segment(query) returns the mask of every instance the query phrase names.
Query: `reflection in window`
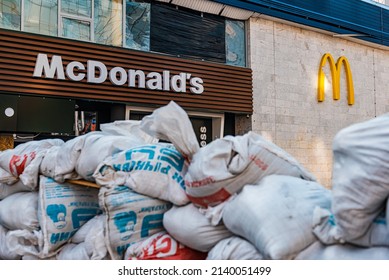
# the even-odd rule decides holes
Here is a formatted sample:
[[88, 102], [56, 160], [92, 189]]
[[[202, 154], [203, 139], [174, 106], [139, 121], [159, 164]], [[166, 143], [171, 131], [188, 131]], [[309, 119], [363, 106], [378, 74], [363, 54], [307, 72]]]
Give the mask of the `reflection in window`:
[[94, 7], [95, 8], [94, 15], [95, 42], [108, 45], [122, 46], [122, 0], [95, 0]]
[[9, 29], [20, 30], [21, 14], [20, 0], [1, 0], [0, 3], [0, 28], [5, 28]]
[[91, 17], [92, 11], [92, 0], [62, 0], [61, 3], [61, 12], [62, 12], [74, 15], [81, 16]]
[[230, 65], [239, 66], [245, 66], [246, 57], [245, 56], [245, 27], [243, 21], [226, 20], [226, 63]]
[[62, 25], [63, 27], [62, 32], [62, 36], [67, 38], [81, 40], [89, 41], [90, 39], [90, 22], [86, 21], [78, 20], [74, 19], [64, 18], [62, 20]]
[[46, 35], [57, 36], [57, 19], [58, 15], [57, 0], [24, 0], [24, 31], [43, 34]]
[[136, 1], [126, 0], [126, 13], [125, 18], [126, 22], [125, 27], [126, 27], [125, 40], [125, 46], [132, 49], [148, 51], [150, 48], [150, 5], [149, 1]]

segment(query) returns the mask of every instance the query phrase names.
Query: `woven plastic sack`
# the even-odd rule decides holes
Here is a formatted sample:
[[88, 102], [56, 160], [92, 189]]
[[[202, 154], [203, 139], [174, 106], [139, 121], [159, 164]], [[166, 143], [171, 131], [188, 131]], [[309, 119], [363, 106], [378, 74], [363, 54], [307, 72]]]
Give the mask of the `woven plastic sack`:
[[209, 205], [216, 205], [227, 199], [233, 194], [238, 192], [247, 184], [253, 184], [257, 183], [266, 176], [274, 174], [292, 176], [306, 180], [315, 181], [314, 176], [307, 171], [290, 155], [279, 147], [253, 132], [250, 132], [242, 136], [227, 136], [221, 139], [217, 139], [202, 148], [194, 155], [185, 177], [186, 191], [190, 200], [197, 205], [205, 207]]
[[191, 203], [184, 206], [174, 206], [164, 214], [163, 223], [164, 227], [169, 234], [176, 240], [186, 246], [201, 252], [208, 252], [222, 239], [232, 236], [232, 233], [226, 228], [222, 222], [216, 225], [213, 225], [211, 219], [202, 214], [199, 209]]
[[53, 171], [50, 171], [54, 174], [49, 177], [52, 178], [56, 181], [62, 183], [67, 179], [78, 179], [81, 177], [76, 173], [75, 168], [78, 160], [85, 143], [85, 139], [94, 135], [99, 136], [104, 134], [99, 131], [94, 131], [88, 133], [84, 135], [78, 136], [65, 142], [59, 150], [55, 151], [55, 156], [52, 160], [47, 163], [47, 169]]
[[72, 184], [55, 182], [53, 179], [42, 176], [40, 177], [39, 198], [39, 221], [43, 237], [43, 246], [41, 256], [49, 256], [54, 253], [64, 244], [68, 242], [81, 226], [94, 217], [101, 213], [98, 197], [99, 190], [95, 188], [89, 188]]
[[222, 240], [217, 243], [208, 253], [207, 260], [262, 260], [263, 256], [251, 243], [244, 239], [240, 237], [236, 236], [232, 236]]
[[134, 138], [135, 137], [139, 139], [143, 143], [147, 143], [151, 144], [156, 143], [160, 140], [143, 131], [140, 127], [142, 121], [130, 120], [120, 120], [109, 123], [105, 123], [100, 125], [101, 131], [107, 134], [112, 135], [117, 135], [126, 136]]
[[38, 192], [19, 192], [11, 195], [7, 197], [0, 201], [0, 224], [11, 230], [17, 230], [24, 229], [32, 231], [35, 230], [39, 230], [40, 226], [38, 220]]
[[21, 256], [10, 250], [8, 245], [8, 241], [6, 237], [8, 230], [0, 224], [0, 260], [17, 260], [21, 259]]
[[76, 164], [75, 169], [76, 173], [84, 179], [88, 181], [95, 181], [93, 175], [98, 165], [102, 163], [105, 159], [119, 152], [133, 148], [140, 145], [145, 144], [140, 138], [136, 137], [116, 135], [93, 135], [93, 134], [86, 137], [84, 144]]
[[366, 233], [373, 221], [385, 207], [389, 192], [389, 114], [385, 114], [376, 118], [363, 122], [352, 125], [343, 129], [337, 133], [333, 141], [333, 177], [332, 181], [333, 197], [333, 201], [332, 212], [336, 220], [340, 237], [346, 241], [357, 239]]
[[[2, 168], [0, 166], [0, 184], [2, 183], [6, 184], [11, 185], [18, 181], [18, 178], [9, 173]], [[1, 156], [1, 151], [0, 153], [0, 158]]]
[[162, 222], [164, 213], [170, 209], [172, 204], [167, 201], [161, 200], [140, 194], [125, 186], [103, 187], [100, 188], [99, 197], [100, 205], [103, 210], [104, 216], [106, 219], [104, 223], [105, 231], [105, 238], [109, 254], [112, 259], [119, 260], [123, 259], [126, 249], [132, 244], [147, 238], [154, 234], [163, 230], [163, 226]]
[[293, 259], [297, 254], [316, 240], [316, 238], [312, 232], [312, 227], [313, 211], [316, 206], [329, 209], [331, 206], [331, 192], [316, 182], [308, 181], [302, 179], [289, 176], [279, 175], [270, 175], [261, 180], [257, 185], [246, 185], [238, 195], [224, 207], [222, 218], [226, 227], [235, 234], [244, 238], [255, 246], [265, 259]]
[[378, 246], [367, 248], [365, 248], [349, 244], [326, 245], [320, 242], [321, 241], [316, 241], [311, 245], [296, 256], [295, 260], [389, 260], [389, 247], [385, 246]]
[[313, 224], [313, 232], [320, 241], [325, 244], [329, 245], [342, 243], [347, 243], [363, 247], [382, 246], [389, 246], [389, 230], [387, 225], [385, 212], [383, 211], [372, 221], [370, 225], [364, 233], [358, 237], [353, 239], [345, 240], [344, 241], [342, 233], [337, 224], [337, 220], [333, 214], [327, 209], [322, 209], [318, 207], [314, 209]]
[[[105, 243], [104, 228], [105, 217], [103, 213], [99, 215], [97, 215], [88, 221], [78, 229], [71, 239], [69, 244], [80, 244], [80, 246], [69, 246], [64, 252], [63, 247], [60, 252], [61, 256], [57, 256], [57, 259], [63, 258], [64, 259], [74, 259], [79, 258], [77, 254], [84, 256], [91, 260], [98, 260], [105, 259], [108, 253], [108, 251]], [[71, 255], [76, 254], [73, 256]]]
[[154, 110], [152, 114], [144, 117], [141, 122], [140, 128], [148, 134], [153, 136], [159, 139], [171, 142], [174, 146], [182, 155], [188, 163], [191, 162], [192, 157], [199, 149], [199, 145], [191, 122], [187, 114], [178, 104], [171, 100], [168, 105], [162, 107]]
[[189, 248], [178, 242], [173, 238], [165, 231], [160, 232], [155, 234], [143, 241], [138, 242], [129, 246], [125, 254], [124, 259], [139, 260], [204, 260], [208, 254], [201, 252], [197, 251], [193, 249]]
[[183, 156], [172, 146], [167, 144], [158, 143], [140, 146], [117, 153], [103, 161], [97, 168], [93, 176], [99, 185], [108, 186], [115, 186], [122, 185], [127, 186], [134, 191], [144, 195], [163, 200], [169, 201], [177, 205], [183, 205], [188, 203], [189, 201], [185, 191], [185, 183], [183, 178], [187, 168], [184, 162]]
[[104, 215], [98, 215], [91, 219], [82, 226], [77, 231], [70, 241], [70, 242], [61, 247], [60, 251], [56, 254], [56, 259], [61, 260], [99, 260], [106, 259], [108, 253], [107, 248], [105, 244], [104, 229]]
[[29, 186], [25, 186], [21, 180], [18, 180], [18, 181], [10, 185], [5, 183], [0, 183], [0, 200], [1, 200], [15, 193], [22, 192], [31, 191], [31, 189]]
[[34, 189], [38, 184], [39, 171], [40, 165], [47, 150], [53, 146], [58, 146], [63, 145], [64, 141], [60, 139], [46, 139], [44, 140], [31, 141], [20, 144], [14, 148], [6, 150], [0, 153], [0, 167], [10, 174], [16, 178], [20, 178], [26, 186], [30, 186], [31, 189]]

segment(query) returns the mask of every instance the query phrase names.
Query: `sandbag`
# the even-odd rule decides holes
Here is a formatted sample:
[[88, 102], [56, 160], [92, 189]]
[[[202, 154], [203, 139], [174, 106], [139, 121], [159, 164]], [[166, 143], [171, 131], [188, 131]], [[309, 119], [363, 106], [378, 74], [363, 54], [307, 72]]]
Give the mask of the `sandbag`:
[[120, 120], [109, 123], [100, 124], [100, 130], [105, 133], [111, 135], [116, 135], [127, 136], [139, 139], [142, 143], [146, 143], [151, 144], [156, 143], [160, 140], [143, 131], [140, 127], [142, 121], [132, 120]]
[[20, 180], [18, 180], [18, 181], [12, 184], [0, 183], [0, 200], [4, 199], [6, 197], [19, 192], [24, 192], [31, 191], [31, 188], [28, 186], [24, 185], [22, 181]]
[[309, 181], [289, 176], [279, 175], [270, 175], [261, 180], [257, 185], [246, 185], [241, 192], [231, 201], [225, 205], [222, 217], [226, 228], [235, 234], [244, 238], [255, 246], [265, 259], [293, 259], [297, 254], [316, 240], [312, 230], [313, 209], [317, 206], [329, 209], [331, 206], [331, 192], [316, 182]]
[[[38, 182], [39, 170], [40, 164], [47, 150], [53, 146], [60, 146], [65, 142], [60, 139], [46, 139], [44, 140], [30, 141], [20, 144], [14, 148], [6, 150], [0, 153], [0, 167], [10, 174], [16, 178], [19, 178], [24, 172], [25, 174], [21, 178], [24, 184], [31, 187], [32, 190], [37, 186]], [[32, 165], [30, 169], [28, 165]]]
[[190, 162], [194, 154], [198, 151], [200, 147], [198, 142], [191, 122], [187, 114], [178, 104], [171, 100], [167, 105], [154, 110], [152, 114], [144, 117], [141, 122], [140, 128], [148, 134], [154, 136], [155, 138], [167, 141], [173, 144], [175, 148], [179, 151], [188, 163]]
[[0, 224], [11, 230], [17, 230], [24, 229], [32, 231], [40, 229], [38, 218], [38, 192], [19, 192], [11, 195], [7, 197], [0, 201]]
[[99, 131], [94, 131], [83, 135], [78, 136], [65, 142], [61, 147], [58, 151], [57, 149], [55, 159], [51, 163], [51, 168], [50, 166], [50, 161], [47, 168], [54, 170], [54, 176], [49, 176], [59, 183], [63, 183], [67, 179], [80, 179], [81, 177], [76, 173], [75, 168], [76, 165], [81, 152], [84, 146], [85, 139], [93, 135], [99, 136], [104, 134]]
[[0, 224], [0, 260], [17, 260], [21, 259], [21, 256], [10, 250], [8, 245], [8, 241], [6, 237], [8, 230]]
[[22, 256], [22, 259], [42, 259], [47, 258], [52, 256], [46, 256], [42, 254], [43, 244], [43, 236], [41, 230], [37, 231], [33, 231], [22, 229], [24, 230], [17, 230], [9, 231], [6, 237], [6, 241], [10, 250], [11, 251], [16, 254]]
[[[75, 247], [75, 246], [67, 248], [66, 254], [69, 259], [73, 253], [76, 253], [81, 251], [85, 253], [90, 260], [99, 260], [107, 258], [108, 251], [105, 243], [104, 228], [104, 223], [105, 219], [104, 214], [99, 214], [94, 217], [81, 226], [74, 235], [71, 239], [69, 244], [84, 244], [79, 247]], [[63, 255], [61, 257], [66, 258]]]
[[83, 243], [77, 244], [72, 243], [68, 243], [63, 246], [57, 254], [56, 257], [57, 260], [90, 260], [89, 254], [88, 251], [90, 251], [87, 244]]
[[241, 237], [235, 236], [231, 236], [231, 237], [224, 239], [220, 241], [209, 251], [206, 259], [209, 260], [260, 260], [264, 259], [262, 254], [249, 242]]
[[82, 178], [88, 181], [95, 181], [93, 175], [98, 165], [102, 162], [108, 157], [110, 157], [116, 153], [125, 150], [127, 150], [140, 145], [145, 144], [141, 139], [135, 136], [108, 135], [104, 134], [87, 134], [82, 148], [78, 158], [76, 162], [75, 169], [76, 173]]
[[[18, 181], [19, 179], [13, 175], [6, 171], [2, 168], [0, 166], [0, 184], [6, 184], [11, 185]], [[0, 158], [1, 156], [1, 151], [0, 153]]]
[[266, 176], [274, 174], [293, 176], [299, 178], [312, 181], [316, 180], [314, 176], [307, 171], [290, 155], [279, 147], [253, 132], [250, 132], [242, 136], [227, 136], [221, 139], [217, 139], [202, 148], [194, 155], [185, 177], [186, 191], [190, 200], [197, 205], [204, 207], [211, 205], [216, 205], [227, 199], [233, 194], [238, 192], [247, 184], [254, 184], [258, 182]]
[[295, 258], [295, 260], [389, 260], [389, 247], [383, 246], [385, 247], [376, 246], [378, 247], [365, 248], [349, 244], [326, 245], [320, 242], [321, 241], [316, 241], [307, 248], [298, 254]]
[[43, 236], [43, 248], [40, 256], [49, 256], [57, 251], [62, 245], [69, 241], [80, 227], [95, 216], [101, 213], [99, 205], [98, 194], [99, 190], [95, 188], [89, 188], [68, 183], [61, 183], [55, 182], [52, 178], [48, 178], [40, 175], [39, 198], [39, 222]]
[[222, 239], [232, 236], [232, 233], [226, 228], [222, 222], [216, 225], [213, 225], [210, 219], [200, 212], [200, 209], [195, 206], [191, 203], [184, 206], [173, 206], [170, 210], [166, 212], [163, 218], [163, 225], [166, 230], [174, 239], [188, 247], [201, 252], [208, 252]]
[[126, 249], [132, 244], [147, 238], [152, 235], [163, 230], [163, 226], [162, 222], [164, 213], [171, 208], [172, 204], [170, 202], [154, 198], [140, 194], [125, 186], [116, 186], [108, 187], [102, 186], [99, 193], [99, 203], [106, 219], [104, 223], [105, 233], [105, 239], [109, 255], [112, 259], [119, 260], [123, 259]]
[[128, 247], [125, 254], [124, 259], [133, 260], [204, 260], [208, 254], [201, 252], [197, 251], [187, 247], [182, 244], [178, 242], [173, 238], [165, 231], [162, 231], [157, 233], [142, 241], [137, 242], [133, 244]]
[[172, 202], [173, 204], [180, 205], [188, 204], [189, 200], [185, 191], [185, 183], [183, 178], [187, 168], [184, 162], [183, 156], [171, 145], [160, 143], [140, 146], [117, 153], [103, 161], [97, 168], [93, 176], [99, 185], [108, 186], [113, 186], [124, 185], [141, 194], [155, 198]]
[[340, 237], [346, 241], [351, 241], [357, 239], [366, 233], [373, 221], [385, 207], [389, 192], [389, 114], [385, 114], [375, 118], [352, 125], [343, 129], [336, 134], [333, 141], [333, 177], [332, 181], [333, 197], [333, 201], [332, 212], [336, 220]]
[[386, 212], [382, 211], [371, 223], [365, 232], [357, 238], [345, 240], [340, 229], [339, 228], [336, 217], [327, 209], [322, 209], [319, 207], [315, 207], [313, 215], [313, 232], [318, 239], [323, 243], [327, 245], [347, 243], [363, 247], [384, 246], [389, 246], [389, 231], [386, 220]]

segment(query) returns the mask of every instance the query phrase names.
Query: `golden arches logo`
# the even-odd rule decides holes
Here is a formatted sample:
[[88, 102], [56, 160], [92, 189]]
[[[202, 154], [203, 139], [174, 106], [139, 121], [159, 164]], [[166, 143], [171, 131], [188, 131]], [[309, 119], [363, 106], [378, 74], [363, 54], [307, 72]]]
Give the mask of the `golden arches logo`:
[[332, 81], [333, 97], [334, 100], [339, 100], [340, 96], [340, 80], [342, 64], [344, 66], [346, 77], [348, 93], [347, 97], [349, 106], [354, 104], [354, 89], [352, 75], [350, 66], [347, 58], [343, 56], [339, 57], [336, 63], [334, 59], [330, 53], [325, 53], [322, 58], [320, 64], [318, 76], [318, 101], [320, 102], [324, 101], [325, 96], [324, 92], [325, 88], [325, 76], [323, 68], [328, 60], [330, 67]]

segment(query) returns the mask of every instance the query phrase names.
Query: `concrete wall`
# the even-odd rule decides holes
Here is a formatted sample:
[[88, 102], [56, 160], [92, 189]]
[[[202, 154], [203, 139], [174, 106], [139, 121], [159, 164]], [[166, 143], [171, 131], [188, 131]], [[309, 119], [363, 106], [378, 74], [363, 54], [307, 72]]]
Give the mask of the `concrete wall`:
[[[251, 18], [249, 25], [249, 57], [253, 75], [254, 113], [252, 117], [252, 130], [264, 136], [288, 152], [317, 177], [319, 183], [331, 189], [332, 159], [332, 141], [335, 134], [343, 128], [352, 124], [369, 119], [389, 111], [389, 51], [375, 48], [325, 34], [261, 18]], [[320, 60], [325, 53], [331, 53], [335, 60], [342, 55], [346, 56], [351, 66], [355, 91], [355, 104], [351, 106], [347, 104], [347, 86], [343, 69], [341, 81], [341, 98], [336, 101], [332, 99], [331, 77], [328, 64], [324, 68], [328, 80], [324, 102], [317, 102], [317, 80]]]

